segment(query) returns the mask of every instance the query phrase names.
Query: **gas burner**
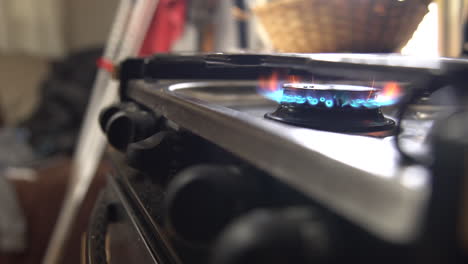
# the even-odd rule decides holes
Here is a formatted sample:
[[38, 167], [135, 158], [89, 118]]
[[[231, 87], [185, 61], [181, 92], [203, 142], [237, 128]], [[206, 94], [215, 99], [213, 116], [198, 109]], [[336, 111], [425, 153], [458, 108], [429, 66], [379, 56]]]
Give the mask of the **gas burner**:
[[380, 107], [388, 103], [381, 94], [381, 89], [363, 86], [346, 85], [338, 84], [317, 84], [295, 83], [287, 83], [283, 85], [283, 92], [279, 107], [274, 112], [265, 114], [265, 117], [274, 120], [294, 125], [313, 128], [330, 131], [343, 132], [373, 132], [378, 131], [391, 130], [395, 125], [394, 121], [383, 116]]

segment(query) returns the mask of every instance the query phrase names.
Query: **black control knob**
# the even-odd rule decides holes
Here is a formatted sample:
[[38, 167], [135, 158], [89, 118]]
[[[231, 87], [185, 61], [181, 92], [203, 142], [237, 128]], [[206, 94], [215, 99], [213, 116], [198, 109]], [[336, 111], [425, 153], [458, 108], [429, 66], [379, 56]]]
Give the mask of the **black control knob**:
[[123, 104], [118, 104], [110, 106], [101, 111], [99, 118], [99, 122], [103, 131], [106, 133], [109, 143], [118, 150], [124, 151], [130, 143], [143, 139], [153, 134], [156, 130], [158, 121], [160, 118], [149, 112], [141, 109], [139, 106], [133, 103], [125, 103]]
[[189, 168], [176, 175], [169, 185], [166, 198], [166, 217], [169, 228], [179, 239], [192, 245], [201, 246], [208, 246], [225, 226], [235, 217], [258, 205], [262, 192], [258, 185], [250, 175], [243, 174], [238, 168], [229, 166], [207, 165], [198, 165]]
[[466, 230], [468, 224], [467, 221], [460, 221], [460, 219], [466, 219], [466, 209], [463, 205], [466, 201], [466, 186], [467, 177], [466, 168], [468, 157], [468, 112], [464, 111], [457, 111], [444, 118], [435, 121], [430, 136], [430, 146], [431, 152], [429, 152], [423, 164], [431, 169], [431, 193], [425, 218], [424, 229], [422, 233], [424, 241], [423, 249], [426, 254], [422, 257], [421, 263], [451, 263], [464, 262], [460, 260], [460, 246], [466, 246], [461, 243], [460, 234], [461, 230]]
[[253, 211], [246, 215], [239, 218], [225, 229], [218, 239], [213, 251], [212, 264], [255, 264], [259, 263], [280, 264], [284, 264], [293, 263], [297, 264], [308, 263], [330, 263], [330, 248], [331, 240], [327, 228], [315, 212], [307, 208], [296, 207], [280, 210], [274, 210], [258, 209]]
[[182, 148], [180, 144], [180, 139], [176, 132], [166, 131], [162, 131], [140, 141], [135, 142], [128, 145], [126, 153], [127, 161], [128, 165], [143, 172], [165, 174], [175, 165], [182, 153]]

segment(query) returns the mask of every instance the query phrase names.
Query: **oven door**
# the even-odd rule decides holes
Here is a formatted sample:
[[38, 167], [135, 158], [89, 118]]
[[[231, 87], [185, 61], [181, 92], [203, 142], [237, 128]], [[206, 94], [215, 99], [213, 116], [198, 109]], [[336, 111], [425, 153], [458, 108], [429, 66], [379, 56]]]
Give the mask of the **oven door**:
[[144, 235], [143, 223], [138, 219], [138, 215], [130, 205], [113, 177], [109, 177], [109, 183], [106, 188], [101, 193], [94, 207], [85, 241], [85, 259], [84, 263], [95, 264], [119, 264], [123, 263], [160, 264], [165, 264], [152, 249]]

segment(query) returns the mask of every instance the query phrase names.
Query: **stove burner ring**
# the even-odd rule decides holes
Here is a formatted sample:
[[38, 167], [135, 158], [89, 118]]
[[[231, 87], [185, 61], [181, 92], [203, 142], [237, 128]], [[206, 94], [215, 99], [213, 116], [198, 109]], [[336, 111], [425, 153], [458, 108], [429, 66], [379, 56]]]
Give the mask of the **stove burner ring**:
[[265, 114], [266, 118], [298, 126], [338, 132], [367, 132], [384, 131], [393, 129], [395, 125], [394, 121], [384, 117], [379, 106], [376, 103], [376, 98], [380, 90], [374, 88], [362, 86], [342, 85], [304, 84], [283, 84], [283, 94], [280, 105], [274, 112]]

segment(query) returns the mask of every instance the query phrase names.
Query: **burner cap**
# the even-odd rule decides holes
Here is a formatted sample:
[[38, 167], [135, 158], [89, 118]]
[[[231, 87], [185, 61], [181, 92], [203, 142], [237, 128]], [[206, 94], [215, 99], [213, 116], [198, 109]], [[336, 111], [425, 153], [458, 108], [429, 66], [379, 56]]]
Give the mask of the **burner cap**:
[[324, 84], [316, 84], [294, 83], [294, 84], [283, 84], [283, 93], [280, 105], [273, 113], [267, 113], [265, 117], [274, 120], [294, 125], [338, 132], [372, 132], [393, 129], [395, 124], [393, 120], [384, 117], [381, 111], [377, 96], [380, 90], [372, 87], [335, 84], [322, 85]]

